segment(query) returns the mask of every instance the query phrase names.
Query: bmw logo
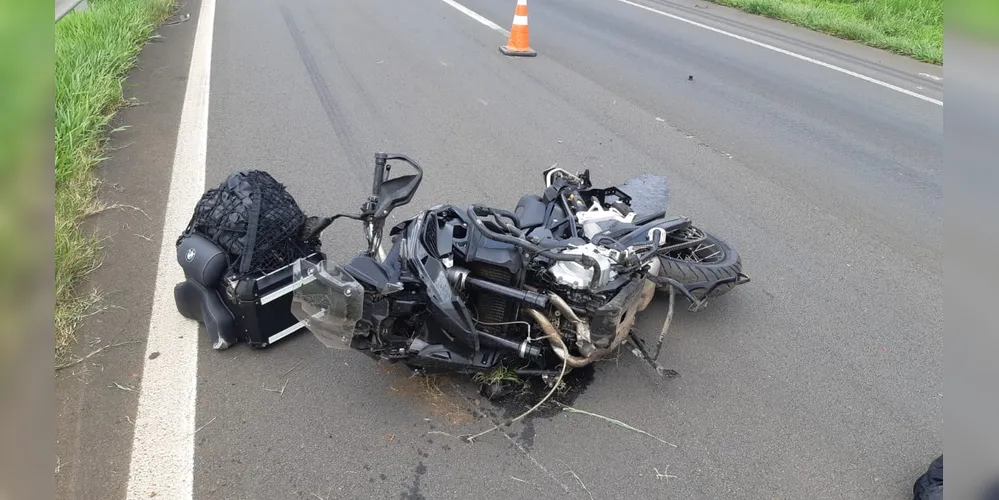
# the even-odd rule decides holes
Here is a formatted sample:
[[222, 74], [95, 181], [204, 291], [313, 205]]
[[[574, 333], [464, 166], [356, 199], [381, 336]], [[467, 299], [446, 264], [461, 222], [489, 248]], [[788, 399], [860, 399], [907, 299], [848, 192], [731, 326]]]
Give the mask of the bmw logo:
[[189, 262], [193, 261], [196, 255], [196, 251], [193, 247], [187, 251], [186, 256], [186, 260]]

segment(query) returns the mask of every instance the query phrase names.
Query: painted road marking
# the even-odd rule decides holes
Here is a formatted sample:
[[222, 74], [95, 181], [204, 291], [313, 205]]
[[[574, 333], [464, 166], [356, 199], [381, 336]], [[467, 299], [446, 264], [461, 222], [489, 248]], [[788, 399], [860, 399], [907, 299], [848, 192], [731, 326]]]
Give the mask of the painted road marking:
[[[180, 122], [167, 203], [148, 336], [131, 456], [126, 498], [130, 500], [167, 499], [191, 499], [193, 495], [193, 475], [198, 343], [197, 323], [185, 319], [177, 312], [173, 298], [173, 286], [184, 279], [176, 260], [175, 237], [185, 229], [191, 211], [201, 196], [205, 185], [210, 72], [215, 6], [215, 0], [201, 0], [201, 6]], [[149, 357], [154, 351], [160, 354], [153, 359]]]
[[919, 76], [921, 76], [925, 78], [931, 79], [935, 81], [942, 81], [943, 79], [944, 78], [938, 76], [926, 73], [919, 73]]
[[629, 5], [707, 30], [745, 42], [832, 70], [920, 99], [943, 107], [943, 102], [938, 100], [862, 74], [800, 54], [758, 41], [669, 13], [628, 0], [616, 0], [620, 2]]
[[477, 13], [453, 0], [441, 0], [444, 2], [475, 20], [488, 27], [509, 37], [510, 32]]
[[[742, 41], [807, 62], [869, 82], [943, 107], [944, 102], [856, 72], [800, 54], [723, 30], [695, 21], [627, 0], [616, 0], [623, 3], [707, 30]], [[484, 17], [453, 0], [442, 0], [442, 1], [481, 23], [509, 37], [509, 32]]]

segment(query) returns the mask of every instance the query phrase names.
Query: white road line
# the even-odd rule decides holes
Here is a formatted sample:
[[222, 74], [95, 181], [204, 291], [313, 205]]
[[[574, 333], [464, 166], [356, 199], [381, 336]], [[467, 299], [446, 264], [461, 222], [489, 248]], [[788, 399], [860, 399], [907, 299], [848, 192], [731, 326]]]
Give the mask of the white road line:
[[475, 20], [488, 27], [509, 37], [510, 32], [475, 12], [462, 5], [454, 0], [442, 0], [442, 1]]
[[628, 0], [616, 0], [622, 3], [629, 5], [707, 30], [742, 41], [829, 69], [914, 97], [943, 107], [943, 102], [938, 100], [876, 79], [868, 76], [793, 52], [726, 31], [650, 7]]
[[931, 79], [935, 81], [942, 81], [943, 79], [944, 78], [938, 76], [926, 73], [919, 73], [919, 76], [923, 76], [922, 77]]
[[[943, 106], [942, 101], [912, 91], [841, 67], [749, 38], [669, 13], [628, 0], [616, 0], [623, 3], [707, 30], [748, 43], [835, 71], [845, 74], [924, 101]], [[509, 37], [509, 31], [502, 28], [484, 17], [453, 0], [442, 0], [442, 1], [479, 22]]]
[[[193, 475], [198, 343], [198, 325], [179, 316], [173, 300], [173, 286], [184, 278], [176, 260], [175, 239], [185, 228], [193, 208], [203, 192], [205, 181], [210, 73], [215, 5], [215, 0], [202, 0], [180, 122], [163, 228], [163, 234], [157, 272], [133, 443], [127, 489], [127, 500], [168, 499], [191, 499], [193, 495]], [[149, 360], [153, 352], [160, 354]]]

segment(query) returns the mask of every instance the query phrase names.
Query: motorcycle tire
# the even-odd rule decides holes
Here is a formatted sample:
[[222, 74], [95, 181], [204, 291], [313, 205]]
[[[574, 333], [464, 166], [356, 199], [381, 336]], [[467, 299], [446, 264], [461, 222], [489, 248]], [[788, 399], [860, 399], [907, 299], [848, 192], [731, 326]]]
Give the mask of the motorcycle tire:
[[[666, 255], [660, 257], [661, 266], [659, 274], [677, 281], [685, 285], [691, 285], [708, 283], [727, 278], [738, 278], [741, 272], [742, 266], [740, 255], [724, 241], [704, 231], [707, 245], [705, 249], [697, 252], [703, 254], [721, 252], [721, 256], [715, 255], [710, 260], [698, 261], [694, 256]], [[715, 297], [723, 295], [736, 287], [735, 282], [729, 284], [721, 285], [712, 290], [706, 297]], [[705, 298], [706, 288], [692, 289], [692, 294], [699, 299]]]

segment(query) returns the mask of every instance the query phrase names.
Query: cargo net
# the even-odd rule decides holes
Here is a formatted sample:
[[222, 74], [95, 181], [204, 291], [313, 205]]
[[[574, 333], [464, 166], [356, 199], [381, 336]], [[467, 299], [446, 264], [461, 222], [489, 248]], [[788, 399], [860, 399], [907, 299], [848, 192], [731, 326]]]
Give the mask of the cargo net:
[[232, 175], [217, 187], [206, 192], [197, 204], [191, 220], [183, 235], [198, 233], [212, 240], [229, 255], [229, 273], [269, 272], [320, 250], [318, 237], [306, 242], [299, 237], [306, 217], [284, 186], [264, 171], [241, 171]]

